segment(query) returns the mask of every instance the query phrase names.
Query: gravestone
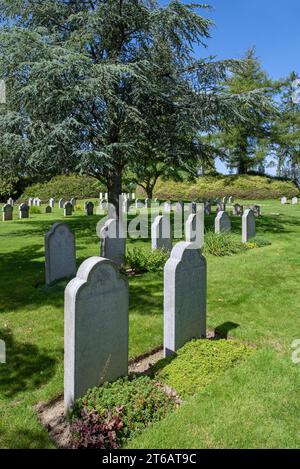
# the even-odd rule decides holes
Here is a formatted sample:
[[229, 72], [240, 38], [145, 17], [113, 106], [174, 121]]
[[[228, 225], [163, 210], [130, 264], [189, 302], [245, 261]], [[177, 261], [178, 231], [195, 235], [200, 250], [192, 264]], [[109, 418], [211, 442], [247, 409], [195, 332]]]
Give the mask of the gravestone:
[[192, 243], [196, 244], [199, 248], [202, 248], [204, 244], [204, 224], [203, 215], [202, 218], [200, 213], [196, 213], [198, 214], [191, 214], [188, 218], [185, 227], [185, 234], [186, 242]]
[[228, 200], [227, 196], [225, 196], [224, 198], [223, 196], [222, 202], [225, 206], [226, 205]]
[[229, 232], [231, 231], [231, 222], [229, 217], [227, 213], [225, 212], [219, 212], [216, 218], [215, 219], [215, 233], [217, 234]]
[[19, 219], [28, 219], [29, 217], [29, 206], [26, 204], [24, 203], [19, 206]]
[[163, 249], [168, 250], [166, 251], [171, 251], [172, 247], [171, 231], [171, 227], [169, 218], [165, 216], [157, 216], [154, 221], [151, 228], [152, 250]]
[[103, 198], [103, 194], [101, 191], [99, 194], [99, 199], [102, 200], [103, 200], [104, 196]]
[[244, 212], [244, 208], [243, 206], [239, 204], [236, 204], [233, 206], [232, 213], [234, 216], [238, 216], [242, 217]]
[[219, 212], [225, 212], [226, 210], [226, 204], [222, 203], [218, 203], [217, 206], [216, 211], [217, 215]]
[[114, 218], [106, 221], [105, 225], [103, 227], [100, 232], [100, 256], [109, 259], [119, 266], [123, 264], [126, 254], [126, 240], [123, 229], [122, 225]]
[[65, 308], [64, 347], [65, 351], [64, 366], [64, 400], [66, 413], [71, 409], [76, 399], [83, 397], [87, 390], [107, 382], [111, 382], [128, 375], [128, 319], [129, 297], [127, 276], [120, 274], [118, 267], [110, 260], [97, 257], [93, 257], [86, 260], [80, 267], [75, 278], [67, 285], [65, 292]]
[[101, 210], [106, 211], [108, 210], [108, 202], [106, 200], [102, 200], [100, 203], [100, 206]]
[[204, 211], [205, 215], [210, 216], [211, 214], [211, 203], [206, 201], [204, 205]]
[[62, 198], [60, 199], [59, 200], [58, 205], [59, 209], [63, 209], [66, 202], [66, 200]]
[[230, 197], [229, 198], [229, 203], [232, 204], [234, 203], [234, 197], [232, 196]]
[[261, 216], [261, 206], [257, 205], [252, 205], [249, 207], [253, 212], [255, 217], [258, 218]]
[[49, 204], [47, 207], [46, 205], [45, 212], [47, 214], [51, 214], [52, 212], [52, 208]]
[[33, 199], [31, 198], [30, 197], [28, 201], [28, 205], [30, 208], [33, 204]]
[[166, 213], [170, 213], [172, 209], [172, 205], [170, 201], [166, 201], [164, 204], [164, 210]]
[[49, 201], [49, 206], [53, 209], [55, 205], [55, 199], [53, 198], [52, 197]]
[[193, 244], [185, 242], [179, 242], [172, 250], [170, 259], [167, 262], [164, 269], [164, 350], [165, 356], [175, 353], [179, 349], [187, 342], [193, 339], [197, 339], [206, 337], [206, 295], [207, 271], [206, 260], [198, 249], [193, 249]]
[[191, 214], [196, 214], [197, 212], [197, 204], [196, 202], [192, 202], [190, 205]]
[[286, 197], [282, 197], [281, 200], [281, 204], [285, 205], [286, 203], [287, 205], [287, 198]]
[[220, 204], [221, 201], [219, 197], [217, 197], [215, 202], [217, 206], [219, 204]]
[[182, 202], [178, 201], [175, 205], [175, 212], [180, 214], [181, 213], [182, 213], [184, 208], [184, 204]]
[[254, 238], [256, 234], [256, 224], [255, 217], [252, 211], [253, 210], [247, 209], [244, 214], [242, 218], [242, 241], [243, 243], [247, 243], [250, 239]]
[[41, 199], [37, 198], [35, 200], [35, 205], [39, 207], [41, 206]]
[[74, 209], [75, 209], [77, 202], [76, 198], [72, 197], [74, 198], [71, 198], [70, 203], [72, 204], [73, 208]]
[[298, 203], [298, 198], [297, 197], [293, 197], [292, 200], [292, 205], [297, 205]]
[[128, 213], [130, 210], [130, 203], [129, 199], [126, 199], [123, 203], [123, 213]]
[[9, 204], [5, 204], [2, 208], [2, 220], [5, 221], [12, 221], [13, 219], [13, 206]]
[[145, 208], [147, 209], [151, 208], [151, 203], [150, 199], [147, 198], [145, 201]]
[[133, 201], [136, 199], [136, 194], [134, 193], [133, 192], [131, 196]]
[[85, 212], [87, 216], [93, 216], [94, 214], [94, 204], [92, 202], [88, 202], [87, 204], [86, 202], [85, 208]]
[[66, 224], [62, 223], [55, 223], [45, 236], [45, 266], [46, 284], [48, 285], [57, 280], [74, 276], [76, 272], [76, 260], [75, 237]]
[[144, 204], [138, 199], [136, 199], [135, 203], [136, 209], [140, 209], [144, 208]]
[[7, 202], [7, 204], [12, 205], [10, 206], [14, 206], [14, 200], [11, 198], [9, 198]]
[[64, 214], [65, 218], [67, 216], [72, 216], [73, 212], [73, 204], [72, 206], [71, 202], [66, 202], [64, 205]]

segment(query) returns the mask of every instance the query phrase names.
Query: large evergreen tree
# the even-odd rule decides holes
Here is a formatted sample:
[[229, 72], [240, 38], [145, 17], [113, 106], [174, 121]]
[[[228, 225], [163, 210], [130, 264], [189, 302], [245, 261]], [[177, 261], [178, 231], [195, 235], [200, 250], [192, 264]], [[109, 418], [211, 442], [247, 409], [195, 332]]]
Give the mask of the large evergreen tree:
[[[226, 131], [218, 133], [215, 140], [218, 154], [225, 162], [230, 169], [237, 171], [238, 174], [245, 174], [250, 170], [255, 169], [261, 171], [264, 169], [264, 162], [268, 152], [268, 145], [272, 123], [273, 113], [272, 95], [274, 94], [274, 88], [272, 83], [265, 72], [262, 70], [261, 65], [255, 54], [255, 49], [253, 48], [246, 52], [245, 57], [245, 66], [234, 73], [223, 83], [228, 93], [234, 95], [247, 92], [250, 93], [256, 90], [260, 90], [270, 102], [270, 106], [263, 109], [258, 104], [256, 108], [258, 112], [254, 113], [251, 119], [241, 122], [226, 129]], [[246, 102], [244, 106], [249, 106]]]
[[281, 177], [283, 176], [288, 177], [298, 184], [300, 183], [300, 101], [297, 95], [296, 90], [300, 83], [299, 76], [293, 71], [282, 83], [281, 87], [280, 106], [279, 105], [280, 112], [273, 129], [273, 139], [275, 154], [277, 158], [277, 175]]
[[202, 43], [209, 35], [210, 21], [196, 14], [197, 4], [186, 5], [177, 0], [172, 0], [164, 9], [154, 0], [2, 0], [0, 4], [2, 24], [0, 31], [0, 78], [5, 79], [7, 86], [7, 105], [0, 110], [0, 150], [1, 168], [8, 174], [41, 174], [47, 177], [60, 171], [73, 170], [91, 175], [104, 182], [108, 188], [110, 202], [116, 205], [122, 189], [122, 177], [127, 168], [134, 168], [138, 163], [148, 171], [152, 163], [172, 165], [176, 168], [195, 158], [194, 143], [201, 133], [218, 129], [220, 124], [247, 121], [260, 113], [265, 104], [264, 96], [259, 92], [231, 94], [225, 92], [219, 84], [220, 79], [224, 79], [228, 68], [243, 68], [244, 64], [233, 61], [217, 62], [210, 60], [194, 60], [193, 45]]

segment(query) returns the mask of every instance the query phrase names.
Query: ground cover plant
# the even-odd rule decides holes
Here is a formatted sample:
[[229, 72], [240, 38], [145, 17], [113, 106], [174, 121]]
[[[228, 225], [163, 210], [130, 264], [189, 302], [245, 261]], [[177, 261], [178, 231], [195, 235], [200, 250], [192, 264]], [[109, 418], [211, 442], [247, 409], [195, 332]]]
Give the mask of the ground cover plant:
[[[257, 220], [257, 236], [273, 243], [263, 249], [248, 249], [238, 255], [219, 257], [208, 255], [207, 318], [209, 330], [216, 330], [219, 335], [255, 345], [255, 352], [190, 398], [178, 409], [131, 439], [127, 446], [136, 447], [186, 448], [251, 447], [300, 447], [298, 416], [300, 412], [299, 393], [300, 381], [299, 366], [292, 362], [292, 342], [299, 337], [298, 319], [300, 258], [300, 206], [281, 206], [280, 201], [250, 200], [244, 204], [257, 203], [261, 205], [263, 216]], [[0, 224], [0, 337], [7, 344], [7, 363], [0, 366], [0, 447], [5, 448], [45, 448], [54, 447], [46, 431], [39, 422], [34, 408], [37, 403], [51, 400], [63, 392], [63, 294], [66, 280], [49, 287], [44, 286], [44, 234], [55, 221], [67, 222], [76, 235], [78, 265], [88, 257], [99, 254], [99, 241], [94, 228], [100, 216], [86, 217], [83, 212], [76, 212], [69, 219], [63, 218], [63, 211], [56, 208], [52, 214], [31, 214], [30, 220], [16, 220]], [[161, 345], [163, 334], [163, 272], [151, 272], [129, 278], [130, 288], [130, 317], [129, 356], [133, 358]], [[150, 240], [128, 240], [128, 249], [150, 247]], [[233, 234], [241, 236], [241, 219], [235, 216], [232, 220]], [[212, 229], [215, 214], [205, 220], [207, 229]], [[82, 207], [85, 200], [77, 200]]]
[[[113, 383], [107, 383], [100, 387], [89, 390], [83, 398], [77, 401], [71, 419], [73, 423], [72, 428], [74, 447], [89, 447], [116, 448], [131, 436], [138, 433], [151, 423], [158, 421], [175, 408], [175, 400], [169, 396], [158, 386], [156, 382], [148, 377], [142, 377], [121, 379]], [[107, 434], [107, 439], [103, 437]]]
[[188, 343], [178, 351], [174, 357], [168, 357], [157, 364], [154, 368], [158, 380], [172, 388], [183, 398], [193, 395], [202, 390], [209, 384], [220, 377], [224, 372], [250, 355], [254, 349], [240, 342], [222, 339], [220, 340], [195, 340]]

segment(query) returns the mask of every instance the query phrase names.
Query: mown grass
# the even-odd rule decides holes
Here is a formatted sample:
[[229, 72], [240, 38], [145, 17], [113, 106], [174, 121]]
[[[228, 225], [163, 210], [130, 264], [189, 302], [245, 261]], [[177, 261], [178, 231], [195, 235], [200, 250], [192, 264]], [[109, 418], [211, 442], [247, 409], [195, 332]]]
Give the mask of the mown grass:
[[[255, 345], [259, 349], [240, 365], [226, 373], [202, 392], [191, 398], [177, 411], [133, 440], [130, 446], [139, 447], [300, 447], [299, 422], [300, 401], [299, 396], [300, 375], [299, 368], [291, 362], [291, 342], [299, 337], [299, 311], [300, 293], [298, 288], [300, 269], [300, 206], [281, 206], [278, 201], [261, 201], [263, 217], [257, 221], [258, 236], [271, 241], [273, 245], [219, 258], [208, 255], [208, 326], [224, 336], [228, 335]], [[63, 392], [63, 294], [66, 280], [48, 288], [44, 286], [44, 234], [54, 222], [63, 219], [61, 210], [56, 209], [52, 215], [35, 214], [28, 220], [0, 223], [0, 338], [7, 342], [7, 365], [0, 365], [0, 448], [53, 448], [46, 431], [39, 424], [33, 407], [39, 402], [54, 398]], [[130, 279], [130, 358], [145, 352], [162, 343], [163, 273], [148, 273]], [[77, 211], [73, 217], [65, 220], [76, 233], [78, 265], [89, 256], [99, 255], [99, 241], [94, 227], [100, 216], [87, 217]], [[234, 235], [240, 236], [241, 220], [235, 217], [232, 222]], [[149, 246], [151, 241], [130, 241], [129, 246]], [[206, 228], [212, 230], [214, 215], [206, 219]]]

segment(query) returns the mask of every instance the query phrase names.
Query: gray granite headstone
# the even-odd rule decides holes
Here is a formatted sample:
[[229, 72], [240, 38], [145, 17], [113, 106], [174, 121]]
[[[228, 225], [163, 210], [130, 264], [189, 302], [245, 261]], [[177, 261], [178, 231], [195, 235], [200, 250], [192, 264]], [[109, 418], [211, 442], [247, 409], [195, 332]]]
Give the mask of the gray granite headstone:
[[54, 198], [50, 198], [49, 202], [49, 206], [53, 209], [55, 205], [55, 199]]
[[206, 201], [204, 205], [204, 211], [205, 215], [210, 216], [211, 214], [211, 203], [207, 201]]
[[203, 213], [199, 212], [196, 214], [190, 214], [186, 222], [185, 229], [185, 234], [186, 242], [192, 243], [196, 244], [199, 248], [202, 248], [204, 244], [204, 224]]
[[285, 205], [286, 203], [287, 205], [287, 198], [286, 197], [282, 197], [281, 200], [281, 204]]
[[231, 222], [229, 217], [227, 213], [225, 212], [219, 212], [216, 218], [215, 219], [215, 233], [217, 234], [229, 232], [231, 231]]
[[231, 196], [229, 198], [229, 203], [232, 204], [234, 203], [234, 198], [235, 197]]
[[45, 266], [46, 284], [50, 284], [59, 279], [71, 277], [75, 275], [76, 271], [76, 260], [75, 237], [66, 224], [62, 223], [55, 223], [45, 236]]
[[248, 209], [247, 209], [244, 214], [242, 220], [242, 242], [245, 243], [249, 241], [250, 239], [255, 238], [256, 234], [256, 223], [254, 214], [252, 210]]
[[61, 210], [62, 209], [64, 208], [64, 204], [66, 203], [66, 200], [62, 198], [63, 199], [59, 199], [58, 206]]
[[13, 219], [13, 206], [9, 204], [5, 204], [2, 208], [2, 220], [5, 221], [12, 221]]
[[298, 203], [298, 198], [297, 197], [293, 197], [292, 200], [292, 205], [297, 205]]
[[64, 216], [66, 217], [68, 216], [72, 216], [73, 212], [73, 204], [72, 206], [71, 202], [66, 202], [64, 205]]
[[86, 260], [80, 267], [75, 278], [67, 286], [65, 292], [65, 305], [64, 348], [65, 352], [64, 365], [64, 400], [66, 413], [71, 409], [76, 399], [82, 397], [88, 389], [98, 386], [106, 382], [114, 381], [128, 374], [128, 317], [129, 297], [127, 276], [120, 274], [119, 269], [113, 262], [107, 259], [97, 257], [93, 257]]
[[239, 204], [236, 204], [233, 206], [232, 213], [234, 216], [238, 216], [242, 217], [244, 212], [244, 208], [243, 206]]
[[257, 205], [252, 205], [249, 207], [253, 212], [255, 217], [258, 218], [261, 216], [261, 206]]
[[185, 242], [180, 242], [172, 250], [170, 259], [167, 262], [164, 269], [164, 351], [165, 355], [173, 354], [187, 342], [193, 339], [206, 337], [206, 294], [207, 272], [206, 260], [198, 249], [192, 249], [193, 244]]
[[26, 204], [24, 203], [19, 206], [19, 219], [28, 219], [29, 217], [29, 206]]
[[222, 203], [218, 203], [217, 206], [216, 211], [217, 215], [219, 212], [225, 212], [226, 210], [226, 204]]
[[159, 249], [164, 249], [171, 252], [172, 246], [171, 227], [169, 218], [166, 216], [157, 216], [154, 221], [151, 228], [152, 248], [153, 251]]
[[166, 201], [164, 204], [164, 210], [166, 213], [170, 213], [172, 210], [172, 205], [170, 201]]
[[92, 202], [88, 202], [87, 204], [86, 202], [85, 208], [85, 212], [87, 216], [93, 216], [94, 214], [94, 204]]
[[48, 214], [52, 213], [52, 207], [49, 205], [45, 207], [45, 213]]
[[123, 229], [122, 224], [118, 222], [115, 218], [106, 221], [104, 226], [100, 232], [100, 256], [109, 259], [118, 265], [122, 265], [124, 262], [126, 254], [126, 240]]
[[72, 204], [73, 208], [75, 208], [77, 203], [77, 202], [76, 198], [72, 197], [74, 198], [71, 198], [70, 203]]

